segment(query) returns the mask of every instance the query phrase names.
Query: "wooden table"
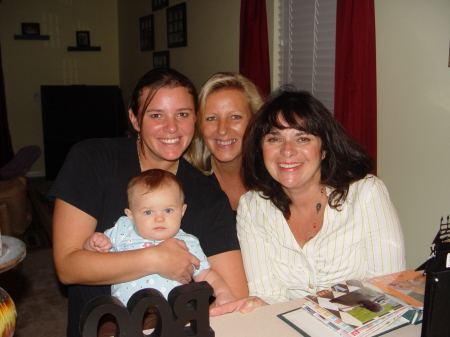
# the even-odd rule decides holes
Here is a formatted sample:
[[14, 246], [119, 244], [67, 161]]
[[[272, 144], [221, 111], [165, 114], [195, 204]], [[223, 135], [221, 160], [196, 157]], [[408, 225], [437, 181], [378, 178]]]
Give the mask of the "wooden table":
[[[259, 308], [247, 314], [233, 313], [211, 318], [209, 323], [215, 332], [215, 337], [292, 337], [299, 337], [301, 334], [277, 317], [278, 314], [300, 307], [303, 303], [304, 299], [299, 299]], [[419, 337], [421, 333], [421, 325], [409, 325], [382, 336], [391, 337]], [[312, 337], [328, 337], [317, 335], [311, 334]]]

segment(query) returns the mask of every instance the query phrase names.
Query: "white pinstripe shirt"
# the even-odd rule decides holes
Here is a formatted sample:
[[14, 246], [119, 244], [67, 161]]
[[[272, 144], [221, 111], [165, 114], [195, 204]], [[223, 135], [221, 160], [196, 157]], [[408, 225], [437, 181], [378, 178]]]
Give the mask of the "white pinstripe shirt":
[[[262, 198], [257, 192], [249, 191], [241, 197], [238, 209], [237, 222], [237, 229], [251, 296], [258, 296], [270, 304], [302, 297], [330, 287], [334, 284], [349, 279], [364, 279], [405, 270], [405, 260], [403, 234], [399, 220], [384, 183], [377, 177], [369, 175], [350, 185], [347, 201], [340, 207], [341, 211], [337, 211], [326, 205], [323, 226], [319, 233], [301, 248], [295, 240], [283, 215], [270, 201]], [[327, 187], [327, 193], [329, 196], [332, 189]]]

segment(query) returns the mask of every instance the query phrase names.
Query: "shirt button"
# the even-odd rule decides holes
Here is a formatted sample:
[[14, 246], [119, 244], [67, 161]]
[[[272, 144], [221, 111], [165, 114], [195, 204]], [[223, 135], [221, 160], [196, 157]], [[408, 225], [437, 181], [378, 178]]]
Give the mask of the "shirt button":
[[309, 284], [309, 288], [312, 289], [315, 287], [311, 284]]

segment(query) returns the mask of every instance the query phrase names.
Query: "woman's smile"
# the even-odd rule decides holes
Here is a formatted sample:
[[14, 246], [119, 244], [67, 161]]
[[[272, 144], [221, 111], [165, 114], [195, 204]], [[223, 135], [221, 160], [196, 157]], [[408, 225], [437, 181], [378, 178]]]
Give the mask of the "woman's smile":
[[166, 144], [174, 144], [180, 142], [181, 137], [176, 137], [178, 138], [159, 138], [160, 141]]
[[285, 169], [289, 169], [296, 168], [302, 165], [302, 163], [279, 163], [280, 168]]
[[211, 93], [206, 100], [204, 112], [200, 126], [203, 139], [208, 148], [216, 159], [221, 162], [228, 162], [239, 161], [241, 157], [242, 138], [251, 115], [250, 109], [245, 94], [236, 89], [223, 89], [216, 92]]
[[[130, 119], [137, 131], [140, 132], [140, 138], [143, 143], [143, 154], [140, 159], [144, 164], [144, 168], [157, 167], [167, 169], [167, 167], [158, 166], [162, 163], [172, 162], [177, 160], [187, 148], [193, 136], [196, 117], [194, 101], [192, 96], [185, 87], [178, 87], [174, 88], [162, 88], [157, 91], [143, 114], [142, 121], [140, 126], [136, 117], [129, 111]], [[147, 97], [149, 89], [144, 89], [143, 97]]]
[[306, 188], [314, 181], [320, 181], [320, 165], [322, 156], [321, 149], [322, 142], [320, 138], [297, 129], [291, 128], [280, 129], [274, 128], [271, 132], [264, 137], [262, 143], [263, 157], [266, 168], [271, 176], [285, 188], [289, 189], [294, 188], [302, 189]]
[[236, 142], [236, 139], [231, 139], [233, 140], [216, 140], [216, 143], [220, 146], [227, 146], [232, 144]]

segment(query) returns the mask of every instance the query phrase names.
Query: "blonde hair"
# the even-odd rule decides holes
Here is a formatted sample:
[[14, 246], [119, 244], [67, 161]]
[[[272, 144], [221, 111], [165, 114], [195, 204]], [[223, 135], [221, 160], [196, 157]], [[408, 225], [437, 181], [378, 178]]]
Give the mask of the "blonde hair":
[[210, 94], [223, 90], [232, 89], [240, 91], [246, 98], [249, 109], [252, 115], [260, 108], [263, 103], [263, 99], [257, 86], [248, 79], [239, 73], [225, 72], [218, 72], [205, 82], [200, 91], [199, 98], [199, 108], [197, 121], [196, 123], [194, 137], [188, 149], [184, 155], [184, 158], [194, 166], [205, 174], [209, 175], [213, 173], [212, 168], [208, 168], [208, 164], [211, 154], [203, 139], [200, 129], [202, 122], [207, 98], [208, 98]]

